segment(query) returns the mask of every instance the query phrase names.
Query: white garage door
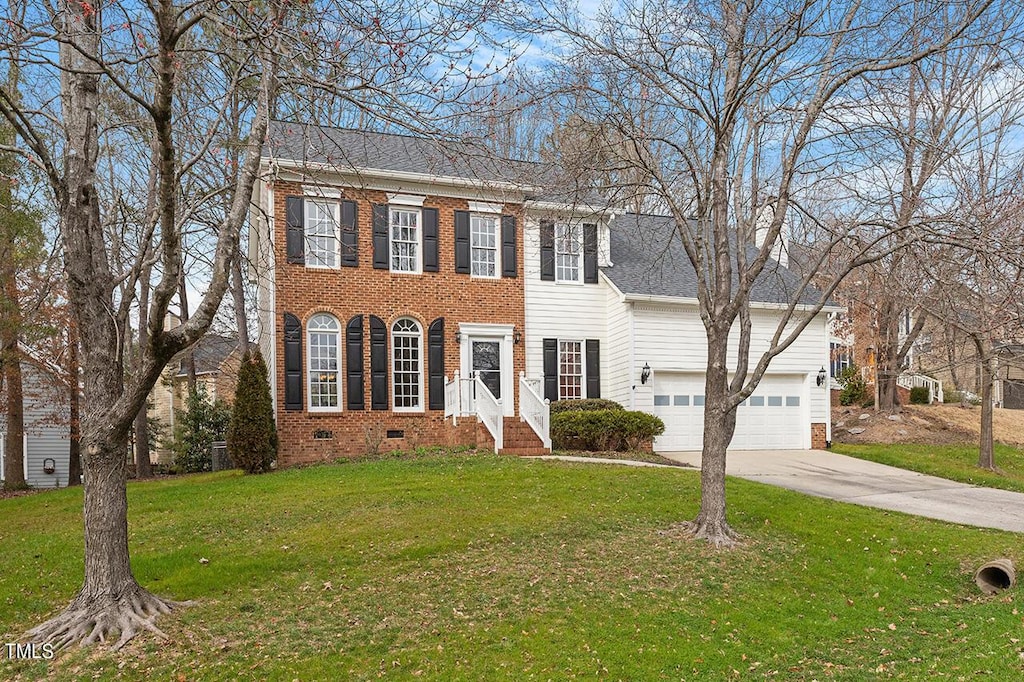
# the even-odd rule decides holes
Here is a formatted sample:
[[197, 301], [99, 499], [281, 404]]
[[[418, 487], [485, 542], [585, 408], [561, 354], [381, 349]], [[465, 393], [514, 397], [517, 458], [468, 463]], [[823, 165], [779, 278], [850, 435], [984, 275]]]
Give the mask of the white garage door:
[[[766, 375], [753, 395], [738, 408], [736, 430], [730, 449], [746, 450], [773, 449], [798, 449], [806, 447], [809, 442], [809, 422], [806, 401], [804, 376], [796, 375]], [[654, 411], [665, 423], [665, 432], [654, 440], [655, 451], [692, 451], [701, 449], [703, 430], [704, 382], [703, 375], [698, 374], [661, 372], [655, 374], [653, 385], [654, 393]]]

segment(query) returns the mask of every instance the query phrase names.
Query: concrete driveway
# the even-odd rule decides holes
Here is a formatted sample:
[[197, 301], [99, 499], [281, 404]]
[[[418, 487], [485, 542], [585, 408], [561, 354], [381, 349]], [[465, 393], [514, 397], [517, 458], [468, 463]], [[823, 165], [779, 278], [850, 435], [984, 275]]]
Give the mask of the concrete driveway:
[[[795, 451], [729, 451], [726, 474], [790, 489], [812, 495], [867, 506], [903, 512], [962, 524], [1024, 533], [1024, 494], [968, 485], [820, 450]], [[682, 452], [678, 453], [659, 453], [664, 457], [700, 467], [700, 453]]]

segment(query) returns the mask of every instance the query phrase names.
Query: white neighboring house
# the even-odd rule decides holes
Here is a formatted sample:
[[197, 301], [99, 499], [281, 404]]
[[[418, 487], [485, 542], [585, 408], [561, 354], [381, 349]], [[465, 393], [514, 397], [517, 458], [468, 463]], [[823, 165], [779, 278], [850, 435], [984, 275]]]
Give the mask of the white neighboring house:
[[[582, 216], [578, 208], [534, 204], [524, 232], [527, 376], [544, 376], [545, 397], [552, 399], [607, 397], [631, 409], [647, 411], [662, 417], [667, 430], [653, 442], [655, 451], [696, 451], [702, 448], [706, 340], [696, 298], [697, 278], [668, 217], [626, 214], [616, 217], [594, 211]], [[829, 382], [818, 377], [829, 364], [828, 314], [841, 309], [831, 305], [816, 315], [795, 342], [773, 360], [755, 393], [740, 406], [732, 449], [791, 449], [824, 448], [831, 439]], [[770, 266], [752, 290], [752, 365], [765, 349], [801, 278], [782, 266]], [[807, 314], [818, 292], [807, 292], [797, 313]]]
[[[33, 488], [47, 488], [66, 487], [68, 482], [70, 447], [70, 428], [69, 424], [70, 392], [62, 369], [37, 359], [29, 353], [22, 357], [22, 373], [24, 404], [24, 467], [26, 482]], [[0, 480], [4, 480], [4, 446], [7, 427], [6, 415], [0, 414]]]

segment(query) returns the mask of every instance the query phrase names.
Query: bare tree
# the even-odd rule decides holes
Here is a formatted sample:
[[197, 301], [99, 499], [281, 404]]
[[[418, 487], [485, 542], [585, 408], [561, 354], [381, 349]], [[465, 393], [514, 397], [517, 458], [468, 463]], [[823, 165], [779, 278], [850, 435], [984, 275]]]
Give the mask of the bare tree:
[[[566, 47], [561, 72], [589, 74], [584, 85], [576, 79], [569, 94], [581, 115], [615, 133], [593, 158], [613, 158], [617, 167], [640, 171], [673, 221], [697, 280], [697, 298], [707, 342], [701, 509], [691, 528], [697, 537], [728, 545], [737, 537], [726, 521], [725, 478], [726, 450], [735, 431], [737, 406], [753, 392], [773, 358], [785, 350], [825, 306], [838, 281], [853, 268], [880, 257], [892, 248], [887, 225], [842, 221], [840, 231], [802, 208], [801, 199], [812, 192], [807, 179], [842, 174], [842, 158], [826, 115], [842, 102], [855, 100], [867, 76], [906, 68], [954, 44], [993, 2], [986, 0], [949, 5], [919, 1], [887, 3], [885, 12], [870, 4], [821, 1], [769, 3], [636, 0], [600, 10], [596, 18], [558, 9], [535, 10], [528, 25], [559, 36]], [[786, 226], [799, 220], [817, 229], [819, 249], [798, 289], [792, 295], [766, 348], [752, 354], [751, 290], [776, 267], [771, 257]], [[816, 273], [839, 245], [850, 255], [820, 293], [808, 286]], [[631, 153], [615, 152], [628, 140]], [[730, 347], [730, 333], [737, 333], [736, 346]]]
[[[336, 106], [396, 121], [428, 117], [467, 85], [456, 77], [474, 35], [487, 16], [488, 5], [443, 3], [429, 12], [401, 1], [384, 8], [373, 2], [258, 3], [204, 0], [181, 4], [168, 0], [144, 4], [96, 4], [59, 0], [52, 5], [11, 2], [29, 9], [0, 17], [0, 55], [21, 65], [29, 84], [20, 101], [0, 91], [0, 115], [15, 131], [20, 144], [0, 144], [0, 152], [23, 154], [47, 179], [60, 225], [73, 321], [80, 340], [83, 393], [81, 435], [84, 477], [85, 573], [83, 585], [65, 610], [28, 633], [30, 638], [63, 646], [74, 642], [93, 643], [117, 636], [115, 649], [145, 630], [161, 635], [153, 620], [177, 605], [145, 590], [132, 575], [128, 551], [126, 477], [129, 432], [168, 359], [194, 344], [210, 325], [226, 291], [257, 174], [268, 121], [280, 101], [300, 112], [312, 92], [327, 92]], [[206, 228], [205, 288], [186, 323], [166, 331], [162, 323], [182, 283], [184, 234]], [[146, 309], [146, 336], [133, 372], [125, 374], [133, 307], [142, 275], [152, 266], [154, 279]], [[223, 186], [209, 168], [225, 161], [220, 150], [228, 116], [237, 113], [241, 126], [230, 138], [239, 145], [237, 170]], [[152, 211], [121, 209], [146, 206], [148, 166], [155, 166], [155, 200]], [[231, 92], [247, 91], [239, 112], [230, 110]], [[230, 68], [211, 68], [211, 54], [222, 55]]]

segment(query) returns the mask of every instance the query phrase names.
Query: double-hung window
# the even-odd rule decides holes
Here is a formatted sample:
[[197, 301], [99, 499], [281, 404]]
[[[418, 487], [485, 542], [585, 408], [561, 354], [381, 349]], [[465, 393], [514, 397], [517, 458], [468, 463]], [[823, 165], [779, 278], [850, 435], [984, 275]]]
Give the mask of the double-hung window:
[[317, 314], [312, 317], [307, 326], [309, 406], [310, 411], [336, 411], [341, 410], [339, 372], [339, 348], [340, 326], [336, 318], [326, 314]]
[[305, 233], [306, 245], [305, 264], [310, 267], [331, 268], [339, 268], [340, 206], [337, 202], [308, 198], [304, 201], [305, 219]]
[[584, 372], [583, 349], [581, 341], [567, 341], [559, 340], [558, 345], [558, 400], [577, 399], [584, 398]]
[[490, 278], [495, 278], [499, 276], [498, 252], [499, 226], [498, 216], [473, 214], [470, 218], [471, 276]]
[[420, 210], [401, 207], [391, 207], [389, 223], [390, 229], [390, 271], [397, 272], [417, 273], [421, 272], [421, 239]]
[[423, 380], [422, 333], [420, 326], [416, 321], [408, 318], [401, 318], [392, 325], [392, 344], [393, 410], [398, 411], [423, 411]]
[[580, 282], [582, 269], [581, 265], [583, 248], [583, 242], [582, 225], [573, 225], [562, 223], [557, 223], [554, 228], [555, 273], [557, 282]]

